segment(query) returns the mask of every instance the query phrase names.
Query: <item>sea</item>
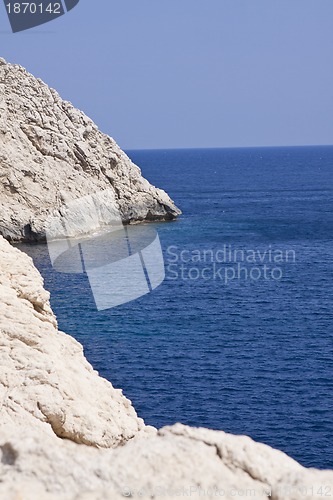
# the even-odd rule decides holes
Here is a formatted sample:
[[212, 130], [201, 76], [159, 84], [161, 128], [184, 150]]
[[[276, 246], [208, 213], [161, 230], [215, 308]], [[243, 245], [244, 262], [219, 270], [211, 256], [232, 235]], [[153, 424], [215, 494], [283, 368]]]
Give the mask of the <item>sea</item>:
[[142, 169], [143, 174], [152, 184], [165, 189], [183, 213], [176, 222], [151, 224], [158, 233], [165, 260], [165, 279], [159, 287], [134, 301], [103, 311], [97, 311], [87, 275], [62, 274], [52, 268], [46, 245], [20, 245], [22, 249], [32, 256], [45, 281], [61, 329], [74, 337], [83, 344], [86, 357], [98, 372], [125, 393], [146, 423], [158, 427], [179, 423], [221, 430], [229, 433], [246, 435], [285, 452], [307, 467], [333, 468], [333, 146], [315, 147], [154, 150], [127, 151], [128, 156]]

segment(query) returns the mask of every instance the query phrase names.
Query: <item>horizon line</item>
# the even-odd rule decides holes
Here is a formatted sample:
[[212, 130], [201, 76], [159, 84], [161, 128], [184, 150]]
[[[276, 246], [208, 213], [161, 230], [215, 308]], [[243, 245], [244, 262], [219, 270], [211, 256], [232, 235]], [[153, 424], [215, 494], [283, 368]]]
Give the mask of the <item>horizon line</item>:
[[277, 149], [308, 148], [333, 147], [333, 144], [311, 144], [307, 145], [285, 145], [263, 146], [222, 146], [198, 147], [176, 147], [140, 148], [130, 148], [119, 146], [125, 151], [173, 151], [196, 150], [200, 150], [235, 149]]

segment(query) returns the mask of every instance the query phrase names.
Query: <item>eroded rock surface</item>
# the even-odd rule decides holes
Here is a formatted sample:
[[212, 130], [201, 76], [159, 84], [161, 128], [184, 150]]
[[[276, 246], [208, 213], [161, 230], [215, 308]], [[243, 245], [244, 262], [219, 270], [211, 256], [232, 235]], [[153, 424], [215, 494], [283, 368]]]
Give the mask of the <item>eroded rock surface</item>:
[[[124, 223], [140, 221], [173, 220], [180, 212], [166, 193], [162, 190], [156, 188], [143, 178], [139, 169], [118, 146], [112, 138], [100, 132], [95, 124], [83, 113], [61, 99], [57, 92], [19, 66], [8, 64], [0, 58], [0, 234], [12, 241], [32, 241], [45, 239], [45, 224], [49, 213], [62, 207], [64, 203], [95, 193], [111, 190], [112, 195], [109, 200], [110, 209], [119, 211]], [[99, 222], [103, 227], [103, 219]]]

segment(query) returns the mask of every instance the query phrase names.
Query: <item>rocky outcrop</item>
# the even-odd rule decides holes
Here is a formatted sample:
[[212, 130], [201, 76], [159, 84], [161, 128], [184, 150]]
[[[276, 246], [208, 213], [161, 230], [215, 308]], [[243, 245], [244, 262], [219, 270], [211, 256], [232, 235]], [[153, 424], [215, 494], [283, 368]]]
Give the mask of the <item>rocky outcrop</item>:
[[306, 470], [284, 454], [265, 445], [259, 444], [244, 436], [235, 436], [205, 429], [191, 429], [180, 424], [160, 430], [157, 435], [144, 440], [133, 441], [115, 450], [97, 449], [60, 440], [56, 443], [49, 438], [41, 440], [38, 432], [31, 429], [25, 431], [18, 429], [16, 433], [1, 435], [0, 446], [2, 457], [0, 468], [2, 482], [0, 486], [0, 497], [9, 500], [36, 500], [114, 500], [126, 498], [148, 499], [165, 498], [224, 498], [228, 500], [236, 498], [254, 498], [280, 500], [324, 499], [323, 492], [333, 491], [333, 471]]
[[[83, 113], [59, 97], [58, 93], [17, 65], [10, 65], [0, 58], [0, 234], [12, 241], [32, 241], [45, 239], [45, 224], [49, 214], [59, 210], [66, 203], [94, 193], [98, 196], [107, 190], [111, 193], [108, 198], [109, 210], [118, 211], [124, 223], [143, 221], [173, 220], [180, 212], [165, 192], [152, 186], [141, 174], [140, 170], [117, 145], [113, 139], [100, 132], [95, 124]], [[107, 216], [99, 221], [101, 226], [110, 222]], [[84, 215], [89, 219], [89, 212]]]
[[29, 257], [14, 248], [0, 236], [0, 467], [0, 498], [8, 500], [115, 500], [128, 497], [135, 498], [265, 498], [269, 496], [276, 500], [293, 500], [328, 497], [333, 491], [333, 471], [307, 470], [283, 453], [244, 436], [236, 436], [206, 429], [195, 429], [179, 424], [156, 431], [138, 418], [130, 402], [106, 380], [100, 378], [85, 359], [81, 345], [68, 335], [58, 331], [56, 319], [50, 307], [48, 293], [44, 290], [42, 279]]

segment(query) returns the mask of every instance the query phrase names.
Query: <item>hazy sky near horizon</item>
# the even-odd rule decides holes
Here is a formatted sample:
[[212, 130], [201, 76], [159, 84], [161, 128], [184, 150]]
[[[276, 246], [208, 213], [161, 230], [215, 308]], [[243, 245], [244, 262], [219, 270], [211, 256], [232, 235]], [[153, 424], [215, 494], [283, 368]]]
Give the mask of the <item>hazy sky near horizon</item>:
[[35, 29], [16, 34], [11, 33], [4, 6], [0, 6], [0, 55], [10, 62], [18, 63], [59, 91], [60, 95], [87, 113], [103, 131], [113, 136], [124, 149], [333, 144], [333, 0], [117, 0], [80, 0], [79, 5], [63, 17]]

